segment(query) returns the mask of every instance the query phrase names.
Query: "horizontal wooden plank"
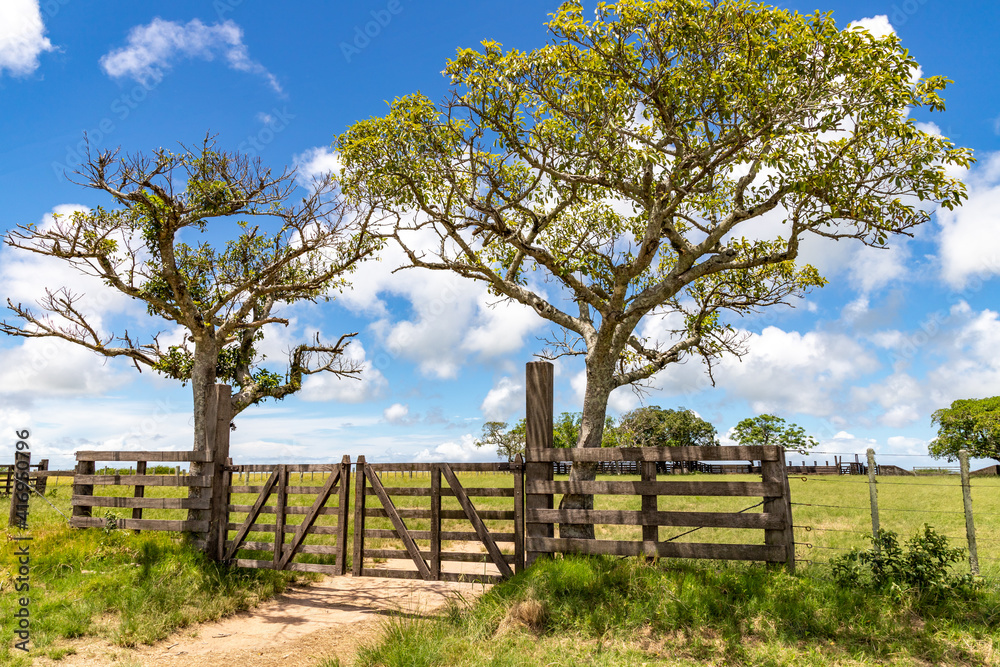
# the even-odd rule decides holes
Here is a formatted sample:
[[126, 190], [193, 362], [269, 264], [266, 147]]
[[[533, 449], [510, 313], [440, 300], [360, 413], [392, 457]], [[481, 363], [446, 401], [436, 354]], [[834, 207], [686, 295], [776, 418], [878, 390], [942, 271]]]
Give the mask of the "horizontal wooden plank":
[[[310, 506], [297, 506], [287, 505], [284, 510], [286, 514], [298, 515], [299, 514], [306, 514], [310, 511]], [[228, 508], [230, 512], [249, 513], [252, 509], [253, 505], [241, 505], [229, 504]], [[336, 507], [324, 507], [319, 509], [319, 514], [326, 515], [336, 515], [340, 509]], [[276, 506], [263, 506], [260, 511], [261, 514], [274, 514], [276, 510]]]
[[[297, 549], [296, 553], [335, 555], [339, 552], [337, 545], [307, 545], [303, 544]], [[240, 545], [240, 549], [264, 551], [273, 552], [274, 542], [245, 541]], [[232, 541], [227, 541], [227, 549], [232, 545]]]
[[[503, 578], [498, 575], [489, 575], [446, 572], [441, 572], [438, 580], [452, 582], [494, 584], [501, 582]], [[376, 568], [363, 568], [360, 576], [380, 578], [422, 579], [420, 573], [415, 570], [395, 570]]]
[[655, 482], [633, 481], [560, 481], [532, 480], [525, 483], [525, 494], [564, 494], [569, 493], [586, 494], [689, 496], [735, 496], [778, 497], [782, 495], [783, 487], [779, 482], [706, 482], [671, 481]]
[[[492, 563], [491, 558], [489, 553], [448, 552], [442, 551], [440, 555], [442, 561], [453, 562], [467, 562]], [[364, 549], [364, 558], [380, 558], [391, 559], [410, 560], [409, 552], [402, 550], [371, 549]], [[504, 554], [504, 560], [509, 563], [513, 563], [515, 558], [514, 554]], [[420, 551], [422, 557], [429, 560], [431, 557], [431, 551]]]
[[773, 461], [781, 460], [780, 448], [776, 446], [713, 446], [709, 447], [613, 447], [591, 448], [550, 448], [532, 451], [530, 462], [543, 461], [559, 462], [636, 461], [654, 461], [658, 462], [679, 461], [748, 461], [752, 460]]
[[[471, 487], [465, 489], [466, 495], [470, 496], [489, 497], [509, 497], [513, 498], [514, 494], [513, 488], [479, 488]], [[430, 496], [431, 492], [430, 487], [383, 487], [388, 496]], [[455, 496], [454, 490], [447, 488], [441, 488], [441, 496]]]
[[[209, 527], [209, 521], [165, 520], [118, 518], [117, 523], [118, 528], [151, 531], [169, 531], [203, 533], [207, 532]], [[75, 516], [70, 518], [70, 526], [80, 528], [95, 527], [104, 528], [107, 520], [103, 517], [79, 517]]]
[[[513, 469], [517, 469], [515, 464], [500, 462], [488, 462], [486, 463], [449, 463], [452, 470], [458, 472], [509, 472]], [[426, 473], [430, 472], [435, 464], [431, 463], [366, 463], [368, 468], [381, 472], [415, 472]]]
[[[484, 520], [512, 520], [516, 517], [514, 511], [494, 510], [477, 510], [478, 516]], [[396, 509], [401, 518], [410, 518], [427, 519], [431, 518], [431, 511], [428, 509]], [[468, 519], [463, 510], [441, 510], [440, 514], [442, 519]], [[366, 517], [379, 517], [386, 518], [389, 514], [382, 508], [366, 508]]]
[[53, 477], [71, 477], [76, 475], [75, 470], [54, 470], [34, 471], [34, 470], [30, 472], [30, 478]]
[[115, 475], [74, 475], [73, 483], [80, 485], [110, 485], [133, 486], [178, 486], [206, 488], [211, 486], [211, 476], [169, 475]]
[[[339, 531], [339, 526], [318, 526], [314, 524], [308, 531], [308, 535], [337, 535]], [[275, 524], [265, 524], [255, 523], [248, 532], [251, 533], [259, 532], [272, 533], [276, 530]], [[242, 527], [242, 523], [235, 523], [231, 522], [227, 524], [227, 530], [238, 530]], [[297, 524], [286, 524], [286, 529], [294, 529]]]
[[78, 461], [96, 461], [100, 462], [107, 461], [143, 461], [152, 462], [156, 461], [197, 462], [211, 462], [211, 453], [198, 451], [88, 451], [77, 451], [75, 455]]
[[[323, 488], [321, 484], [311, 486], [286, 486], [286, 493], [291, 494], [299, 494], [316, 496]], [[264, 490], [264, 486], [231, 486], [228, 493], [235, 494], [259, 494]], [[336, 500], [336, 493], [339, 488], [339, 484], [332, 486], [332, 493], [331, 500]], [[275, 487], [273, 492], [277, 493], [277, 487]]]
[[542, 523], [546, 524], [559, 523], [670, 526], [734, 528], [751, 529], [779, 529], [784, 526], [781, 517], [773, 514], [757, 513], [689, 512], [602, 510], [582, 510], [532, 509], [525, 510], [525, 523]]
[[269, 473], [274, 472], [280, 465], [286, 465], [289, 472], [332, 472], [338, 469], [340, 464], [252, 464], [227, 466], [226, 469], [235, 473], [246, 472], [254, 472]]
[[[477, 533], [473, 531], [441, 531], [440, 536], [443, 541], [470, 541], [477, 542], [481, 541]], [[365, 537], [389, 539], [400, 539], [398, 535], [394, 529], [367, 529], [363, 532]], [[490, 532], [495, 542], [513, 542], [515, 533], [508, 533]], [[427, 530], [408, 530], [409, 535], [416, 540], [430, 540], [431, 532]]]
[[[321, 573], [333, 575], [339, 574], [335, 565], [328, 565], [320, 564], [291, 562], [286, 565], [285, 570]], [[269, 560], [236, 559], [232, 562], [234, 566], [261, 569], [275, 569], [273, 561]]]
[[662, 557], [731, 560], [747, 560], [771, 562], [786, 562], [785, 546], [672, 542], [660, 542], [650, 543], [626, 541], [525, 537], [525, 550], [546, 553], [578, 553], [629, 556], [657, 556]]
[[207, 497], [203, 498], [171, 498], [125, 497], [74, 495], [71, 501], [71, 505], [89, 507], [131, 508], [160, 509], [209, 509], [211, 499]]

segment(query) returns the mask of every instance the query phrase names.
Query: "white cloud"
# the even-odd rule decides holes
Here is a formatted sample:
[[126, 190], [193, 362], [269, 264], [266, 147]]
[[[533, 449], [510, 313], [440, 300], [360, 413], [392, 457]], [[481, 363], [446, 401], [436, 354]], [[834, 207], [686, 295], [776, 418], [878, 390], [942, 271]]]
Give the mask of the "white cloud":
[[400, 424], [408, 422], [409, 409], [407, 405], [396, 403], [383, 410], [383, 419], [387, 422], [395, 424]]
[[848, 28], [860, 27], [866, 30], [874, 36], [879, 39], [889, 35], [894, 35], [895, 31], [889, 20], [888, 15], [877, 15], [873, 17], [860, 19], [849, 24]]
[[133, 27], [129, 33], [126, 46], [112, 51], [101, 57], [100, 64], [105, 73], [114, 78], [129, 77], [143, 83], [160, 79], [160, 70], [169, 68], [174, 61], [183, 58], [194, 58], [210, 61], [220, 54], [231, 69], [262, 76], [275, 91], [281, 93], [281, 88], [275, 76], [262, 65], [250, 58], [248, 48], [243, 42], [243, 30], [232, 21], [207, 25], [196, 19], [184, 24], [155, 18], [150, 24]]
[[6, 400], [35, 399], [50, 396], [72, 397], [77, 396], [100, 396], [133, 380], [135, 376], [133, 370], [122, 361], [110, 362], [99, 355], [78, 345], [57, 338], [35, 338], [24, 340], [20, 346], [8, 349], [0, 349], [0, 396], [5, 396]]
[[953, 211], [939, 210], [936, 217], [941, 229], [939, 239], [941, 270], [944, 280], [955, 289], [965, 288], [973, 278], [986, 278], [1000, 274], [1000, 151], [980, 160], [981, 164], [967, 175], [966, 180], [969, 196], [962, 206]]
[[385, 392], [388, 382], [382, 373], [366, 357], [366, 352], [361, 342], [355, 339], [345, 348], [344, 357], [360, 364], [362, 369], [359, 379], [338, 377], [330, 373], [319, 373], [310, 375], [304, 380], [299, 395], [302, 400], [311, 402], [332, 401], [343, 403], [359, 403], [377, 398]]
[[728, 397], [745, 398], [756, 413], [798, 413], [829, 417], [833, 414], [848, 383], [878, 367], [878, 361], [858, 342], [844, 335], [821, 332], [798, 333], [771, 326], [766, 328], [759, 334], [753, 334], [747, 342], [748, 353], [741, 359], [726, 357], [714, 373], [719, 386], [725, 389]]
[[479, 461], [489, 461], [495, 459], [495, 450], [491, 448], [480, 448], [475, 445], [476, 438], [470, 434], [462, 435], [461, 440], [445, 442], [437, 446], [432, 450], [428, 448], [417, 453], [415, 460], [419, 462], [441, 461], [456, 462]]
[[338, 154], [328, 147], [315, 147], [293, 156], [293, 162], [296, 166], [298, 179], [304, 184], [309, 185], [317, 178], [330, 174], [339, 175], [342, 164]]
[[41, 15], [38, 0], [4, 0], [0, 5], [0, 76], [5, 69], [15, 76], [25, 76], [34, 72], [39, 66], [39, 54], [55, 49], [45, 35], [45, 28]]
[[524, 386], [508, 377], [503, 377], [497, 383], [487, 394], [480, 407], [486, 419], [493, 421], [506, 421], [513, 415], [523, 410], [525, 403], [525, 390]]
[[524, 346], [524, 339], [527, 334], [544, 326], [546, 322], [527, 306], [510, 300], [501, 302], [484, 291], [477, 299], [478, 310], [475, 324], [465, 335], [462, 348], [471, 352], [478, 353], [481, 358], [490, 358], [518, 351]]

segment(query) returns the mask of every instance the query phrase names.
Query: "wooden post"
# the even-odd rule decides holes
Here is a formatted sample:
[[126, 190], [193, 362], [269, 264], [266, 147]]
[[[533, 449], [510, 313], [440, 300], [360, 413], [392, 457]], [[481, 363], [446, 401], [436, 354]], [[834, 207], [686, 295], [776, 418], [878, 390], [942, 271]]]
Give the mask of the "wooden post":
[[795, 566], [795, 553], [794, 534], [791, 508], [790, 493], [784, 448], [779, 448], [777, 459], [772, 461], [762, 460], [761, 465], [762, 481], [776, 483], [782, 485], [782, 495], [777, 497], [765, 497], [763, 507], [765, 513], [778, 515], [782, 520], [782, 529], [765, 529], [765, 545], [784, 546], [785, 550], [784, 563], [789, 572], [794, 572]]
[[[92, 461], [78, 461], [76, 468], [76, 475], [95, 475], [96, 462]], [[89, 496], [93, 495], [93, 484], [80, 483], [74, 478], [73, 496]], [[92, 509], [90, 506], [72, 505], [72, 517], [92, 517]]]
[[283, 556], [287, 497], [288, 471], [288, 465], [280, 465], [278, 468], [277, 491], [275, 511], [275, 527], [273, 557], [273, 564], [277, 570]]
[[365, 458], [363, 455], [358, 457], [355, 470], [355, 497], [354, 536], [352, 566], [352, 576], [356, 577], [361, 576], [363, 560], [363, 547], [366, 510], [365, 506], [366, 488], [367, 484], [365, 468], [366, 468]]
[[514, 461], [515, 468], [513, 472], [514, 476], [514, 538], [515, 560], [515, 573], [521, 572], [524, 568], [524, 466], [521, 454], [517, 454]]
[[430, 500], [431, 504], [430, 545], [431, 556], [430, 565], [431, 578], [436, 581], [440, 580], [441, 574], [441, 479], [442, 473], [440, 464], [434, 463], [431, 468], [431, 492]]
[[[647, 559], [655, 558], [657, 551], [656, 544], [658, 540], [659, 527], [655, 525], [644, 525], [642, 527], [643, 552]], [[640, 465], [640, 478], [642, 482], [656, 482], [656, 462], [644, 461]], [[644, 515], [653, 515], [658, 509], [656, 495], [641, 495], [641, 510]]]
[[[136, 464], [136, 475], [145, 475], [147, 465], [145, 461], [138, 461]], [[134, 488], [134, 498], [144, 498], [144, 485], [136, 484]], [[132, 519], [138, 520], [142, 519], [143, 510], [139, 507], [132, 508]], [[134, 529], [134, 533], [138, 534], [141, 531], [138, 529]]]
[[[868, 448], [867, 451], [868, 476], [869, 480], [870, 504], [873, 540], [877, 540], [880, 525], [879, 524], [876, 472], [875, 452], [872, 448]], [[877, 542], [874, 542], [875, 550], [879, 550]]]
[[[39, 495], [44, 496], [47, 488], [47, 481], [48, 477], [45, 475], [39, 475], [36, 477], [35, 488]], [[48, 471], [49, 463], [49, 459], [40, 459], [37, 469], [40, 473], [44, 471]]]
[[30, 451], [15, 451], [15, 463], [12, 468], [13, 472], [12, 485], [10, 496], [10, 505], [8, 527], [26, 527], [26, 521], [19, 516], [19, 506], [23, 506], [27, 512], [27, 505], [30, 500], [31, 492], [29, 480], [30, 468]]
[[[228, 487], [226, 483], [225, 466], [229, 458], [231, 410], [231, 389], [229, 385], [215, 384], [211, 393], [207, 413], [208, 419], [209, 451], [211, 455], [211, 464], [199, 468], [211, 476], [210, 499], [210, 510], [189, 510], [189, 520], [208, 519], [209, 529], [205, 539], [204, 549], [210, 558], [218, 559], [223, 551], [220, 542], [224, 543], [228, 532]], [[198, 487], [189, 487], [189, 497], [202, 497]]]
[[342, 575], [346, 574], [347, 554], [347, 542], [349, 522], [349, 500], [351, 460], [349, 456], [344, 455], [340, 464], [340, 477], [338, 493], [338, 529], [337, 540], [338, 552], [336, 557], [335, 566], [337, 574]]
[[[526, 438], [525, 465], [526, 485], [529, 492], [525, 499], [525, 510], [540, 509], [554, 509], [554, 499], [552, 494], [542, 494], [530, 493], [532, 483], [536, 481], [549, 481], [553, 479], [553, 466], [551, 462], [533, 461], [533, 454], [552, 447], [553, 441], [553, 365], [549, 362], [540, 361], [526, 363]], [[525, 523], [525, 538], [529, 541], [533, 538], [554, 538], [554, 523]], [[530, 566], [542, 552], [533, 550], [526, 544], [525, 556], [526, 566]]]
[[223, 472], [223, 478], [222, 482], [224, 490], [223, 501], [224, 510], [222, 514], [222, 519], [219, 528], [219, 535], [217, 549], [217, 560], [223, 561], [226, 552], [229, 533], [229, 506], [231, 502], [232, 474], [231, 468], [233, 464], [232, 457], [227, 457], [226, 462], [227, 469]]
[[962, 449], [959, 453], [960, 466], [967, 537], [969, 556], [970, 570], [973, 575], [980, 575], [977, 549], [975, 528], [973, 516], [970, 479], [968, 450]]

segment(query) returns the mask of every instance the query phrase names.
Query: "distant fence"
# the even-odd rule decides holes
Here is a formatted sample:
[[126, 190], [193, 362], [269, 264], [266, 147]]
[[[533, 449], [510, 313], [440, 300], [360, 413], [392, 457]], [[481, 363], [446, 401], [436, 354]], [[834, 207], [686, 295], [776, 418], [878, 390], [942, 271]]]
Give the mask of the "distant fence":
[[[71, 470], [48, 470], [49, 459], [42, 459], [36, 464], [29, 464], [29, 488], [40, 494], [45, 494], [47, 487], [47, 478], [61, 476], [72, 477], [75, 473]], [[8, 496], [13, 492], [16, 482], [15, 476], [16, 472], [14, 463], [0, 466], [0, 495]]]

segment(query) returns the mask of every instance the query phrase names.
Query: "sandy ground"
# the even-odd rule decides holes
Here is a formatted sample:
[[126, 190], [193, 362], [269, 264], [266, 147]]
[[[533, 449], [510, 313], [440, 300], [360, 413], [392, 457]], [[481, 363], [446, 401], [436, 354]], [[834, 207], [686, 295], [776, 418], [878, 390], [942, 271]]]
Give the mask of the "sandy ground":
[[[323, 659], [336, 657], [349, 666], [359, 645], [374, 640], [381, 631], [380, 621], [389, 615], [430, 616], [450, 599], [463, 598], [469, 602], [489, 587], [480, 584], [458, 583], [365, 577], [357, 579], [347, 575], [342, 577], [327, 577], [315, 583], [291, 587], [284, 593], [254, 609], [219, 621], [187, 628], [156, 644], [132, 649], [117, 648], [105, 641], [86, 638], [59, 645], [73, 647], [77, 652], [56, 661], [37, 657], [35, 665], [47, 665], [98, 667], [169, 666], [184, 667], [224, 665], [231, 667], [313, 667]], [[395, 569], [412, 569], [412, 563], [390, 561], [380, 566]], [[463, 570], [483, 572], [483, 564], [463, 563]]]

